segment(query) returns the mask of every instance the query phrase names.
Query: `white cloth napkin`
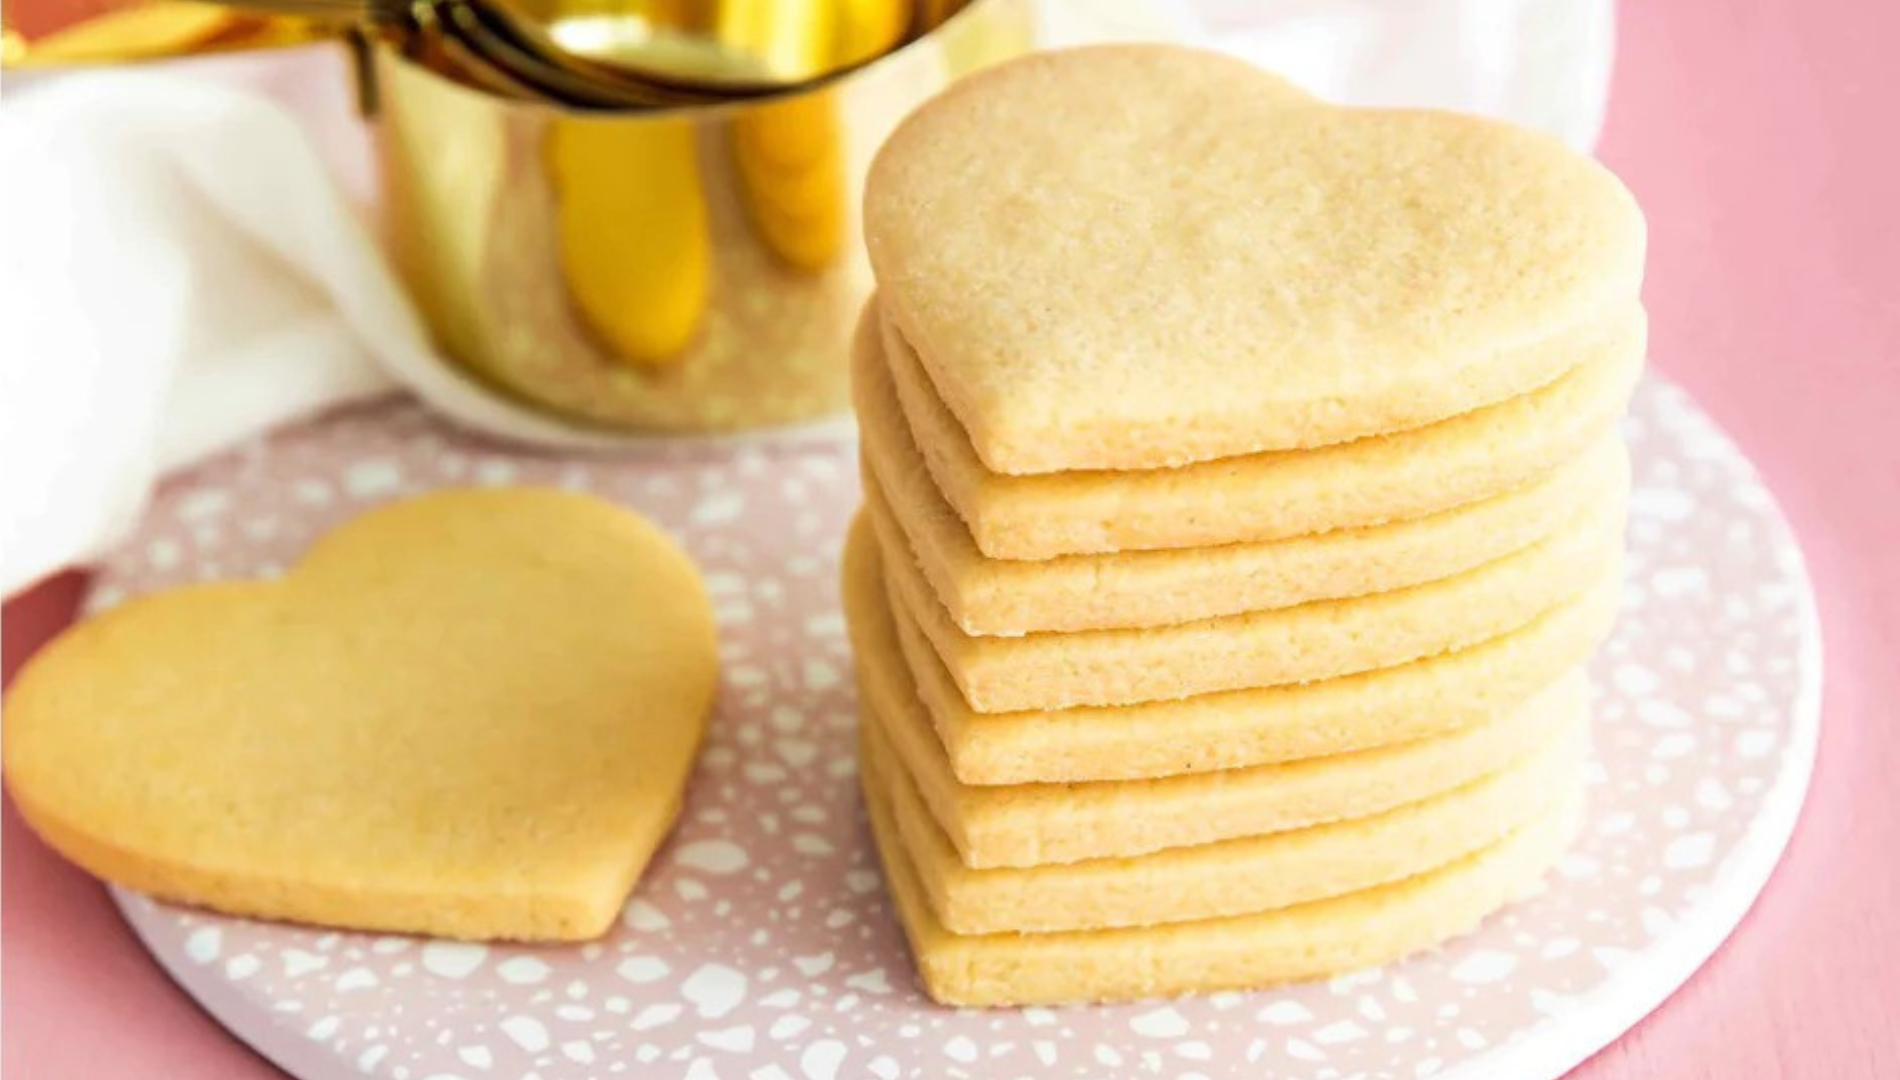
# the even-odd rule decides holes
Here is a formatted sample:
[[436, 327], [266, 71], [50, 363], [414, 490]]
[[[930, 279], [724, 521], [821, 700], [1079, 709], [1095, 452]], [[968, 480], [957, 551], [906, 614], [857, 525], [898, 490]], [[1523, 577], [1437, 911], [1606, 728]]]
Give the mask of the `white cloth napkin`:
[[6, 239], [0, 246], [0, 408], [4, 408], [5, 512], [0, 518], [0, 582], [9, 590], [94, 551], [130, 524], [155, 476], [259, 429], [389, 384], [353, 328], [409, 318], [386, 291], [386, 273], [301, 130], [275, 104], [211, 84], [128, 74], [73, 79], [9, 104], [0, 124]]
[[[484, 390], [439, 363], [346, 193], [364, 190], [364, 143], [350, 111], [340, 49], [173, 65], [170, 73], [89, 72], [11, 84], [0, 127], [0, 555], [0, 593], [9, 593], [107, 548], [135, 520], [153, 483], [165, 473], [257, 432], [342, 402], [404, 386], [459, 423], [513, 439], [584, 448], [621, 441], [571, 430]], [[1328, 98], [1357, 103], [1431, 104], [1488, 112], [1545, 128], [1588, 148], [1600, 124], [1610, 68], [1612, 0], [1278, 0], [1204, 0], [1186, 7], [1164, 0], [1052, 1], [1044, 37], [1056, 42], [1156, 36], [1194, 38], [1202, 15], [1216, 44], [1282, 72]]]

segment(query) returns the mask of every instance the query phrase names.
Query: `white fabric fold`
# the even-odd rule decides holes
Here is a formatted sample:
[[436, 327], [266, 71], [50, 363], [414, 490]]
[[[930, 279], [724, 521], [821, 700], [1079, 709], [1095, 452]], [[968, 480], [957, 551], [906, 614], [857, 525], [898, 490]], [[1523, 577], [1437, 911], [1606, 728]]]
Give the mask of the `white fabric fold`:
[[0, 585], [9, 591], [90, 553], [131, 524], [156, 476], [246, 435], [349, 397], [384, 391], [391, 383], [356, 328], [413, 322], [379, 257], [298, 125], [272, 102], [224, 87], [162, 77], [112, 73], [69, 79], [9, 103], [0, 125], [0, 201], [9, 216], [0, 253], [0, 403], [4, 403], [6, 513], [0, 517]]

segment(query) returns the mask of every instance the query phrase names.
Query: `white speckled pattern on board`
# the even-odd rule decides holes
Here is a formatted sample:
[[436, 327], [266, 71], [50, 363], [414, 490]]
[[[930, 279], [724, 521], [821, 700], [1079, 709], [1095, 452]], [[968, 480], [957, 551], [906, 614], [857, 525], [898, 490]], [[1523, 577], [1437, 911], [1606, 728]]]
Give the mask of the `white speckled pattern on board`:
[[843, 528], [858, 499], [854, 451], [845, 435], [662, 445], [629, 456], [573, 459], [522, 453], [451, 433], [410, 402], [386, 402], [342, 414], [228, 455], [165, 487], [137, 537], [103, 568], [94, 603], [185, 580], [276, 572], [322, 529], [378, 501], [449, 483], [550, 482], [589, 489], [641, 509], [674, 531], [704, 565], [722, 624], [723, 698], [680, 825], [607, 940], [578, 948], [489, 947], [332, 932], [218, 917], [117, 894], [128, 920], [171, 974], [237, 1035], [304, 1080], [573, 1080], [614, 1076], [792, 1080], [922, 1077], [1486, 1077], [1553, 1078], [1634, 1023], [1691, 973], [1737, 922], [1779, 856], [1804, 794], [1818, 728], [1819, 642], [1799, 554], [1775, 506], [1739, 453], [1678, 390], [1652, 381], [1637, 396], [1629, 426], [1636, 465], [1627, 612], [1599, 662], [1592, 823], [1545, 893], [1492, 919], [1477, 935], [1401, 965], [1281, 990], [1102, 1008], [959, 1011], [932, 1006], [917, 989], [880, 883], [853, 777], [854, 695], [834, 576]]

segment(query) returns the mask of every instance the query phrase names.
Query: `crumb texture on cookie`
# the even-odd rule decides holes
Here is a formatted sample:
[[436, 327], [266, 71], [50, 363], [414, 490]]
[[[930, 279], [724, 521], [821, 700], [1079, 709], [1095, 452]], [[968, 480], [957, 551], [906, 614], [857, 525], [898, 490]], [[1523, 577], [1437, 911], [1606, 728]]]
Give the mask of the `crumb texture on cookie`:
[[1646, 231], [1632, 196], [1609, 171], [1549, 136], [1485, 119], [1437, 111], [1340, 108], [1318, 103], [1259, 70], [1194, 49], [1148, 45], [1042, 52], [977, 74], [915, 112], [891, 137], [872, 164], [865, 196], [865, 237], [884, 302], [987, 468], [1000, 473], [1156, 468], [1268, 450], [1311, 447], [1428, 423], [1525, 392], [1561, 373], [1564, 360], [1535, 344], [1596, 320], [1638, 297]]
[[[1116, 782], [974, 786], [957, 781], [894, 636], [893, 616], [878, 594], [876, 582], [858, 574], [846, 577], [848, 621], [858, 659], [862, 723], [879, 727], [967, 866], [978, 868], [1034, 866], [1096, 858], [1122, 857], [1359, 817], [1409, 803], [1498, 770], [1581, 720], [1585, 697], [1582, 679], [1569, 675], [1515, 703], [1508, 711], [1447, 733], [1350, 753], [1237, 769]], [[873, 559], [857, 553], [876, 546], [860, 524], [848, 542], [847, 566], [862, 567]]]
[[887, 781], [869, 757], [860, 777], [886, 881], [926, 992], [937, 1001], [954, 1006], [985, 1007], [1118, 1001], [1235, 989], [1253, 989], [1387, 963], [1472, 931], [1489, 914], [1538, 890], [1542, 878], [1575, 836], [1582, 817], [1582, 794], [1576, 778], [1553, 807], [1491, 845], [1444, 866], [1390, 884], [1260, 913], [1156, 926], [1047, 933], [955, 934], [935, 916], [893, 816]]
[[1528, 547], [1463, 573], [1402, 589], [1160, 627], [1000, 637], [970, 637], [951, 623], [873, 488], [866, 512], [879, 539], [892, 604], [920, 627], [972, 708], [983, 713], [1137, 704], [1237, 689], [1318, 681], [1391, 666], [1465, 647], [1519, 628], [1560, 604], [1572, 601], [1621, 562], [1623, 499], [1583, 505], [1562, 528]]
[[938, 489], [895, 401], [869, 402], [859, 412], [866, 498], [886, 504], [940, 601], [960, 629], [977, 637], [1159, 626], [1411, 586], [1473, 568], [1548, 535], [1567, 520], [1574, 508], [1628, 488], [1628, 454], [1614, 434], [1604, 434], [1581, 455], [1498, 495], [1421, 517], [1268, 541], [1024, 560], [991, 559], [979, 551], [966, 526]]
[[190, 586], [133, 600], [75, 626], [28, 664], [8, 699], [4, 754], [7, 783], [30, 825], [93, 874], [163, 898], [240, 914], [354, 928], [469, 938], [574, 940], [602, 934], [674, 820], [713, 698], [718, 664], [711, 608], [694, 563], [668, 538], [638, 515], [591, 497], [542, 487], [447, 490], [374, 509], [326, 535], [280, 580]]
[[1013, 477], [991, 471], [978, 460], [964, 431], [935, 392], [916, 359], [887, 328], [878, 338], [881, 357], [864, 340], [854, 354], [853, 391], [860, 410], [876, 410], [895, 397], [943, 497], [963, 520], [979, 550], [989, 558], [1023, 560], [1264, 541], [1420, 517], [1499, 495], [1543, 475], [1612, 433], [1641, 372], [1648, 325], [1642, 309], [1632, 306], [1613, 322], [1584, 331], [1566, 354], [1574, 362], [1561, 378], [1531, 392], [1420, 428], [1302, 451], [1267, 452], [1168, 469], [1069, 472]]
[[889, 786], [894, 820], [933, 913], [951, 933], [966, 934], [1092, 930], [1186, 922], [1267, 911], [1374, 887], [1435, 869], [1498, 841], [1549, 808], [1576, 779], [1586, 744], [1581, 726], [1494, 773], [1412, 803], [1362, 818], [1161, 851], [1137, 858], [1108, 858], [1026, 868], [972, 869], [965, 866], [875, 725], [864, 728], [865, 752]]
[[922, 702], [959, 782], [978, 786], [1154, 778], [1226, 770], [1345, 753], [1443, 734], [1486, 722], [1506, 712], [1578, 667], [1608, 634], [1621, 599], [1621, 578], [1607, 573], [1576, 601], [1559, 606], [1518, 630], [1465, 649], [1397, 666], [1319, 682], [1233, 691], [1123, 707], [1083, 707], [982, 714], [970, 708], [920, 629], [907, 619], [896, 619], [896, 633]]

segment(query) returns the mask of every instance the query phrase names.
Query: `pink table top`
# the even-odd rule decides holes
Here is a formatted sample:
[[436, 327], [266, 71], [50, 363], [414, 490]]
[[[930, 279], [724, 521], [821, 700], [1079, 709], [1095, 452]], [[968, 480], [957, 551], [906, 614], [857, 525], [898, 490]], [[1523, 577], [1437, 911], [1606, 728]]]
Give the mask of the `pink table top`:
[[[1900, 769], [1900, 729], [1889, 713], [1900, 697], [1900, 489], [1900, 183], [1900, 153], [1892, 142], [1900, 85], [1890, 43], [1900, 39], [1900, 7], [1882, 4], [1687, 0], [1625, 5], [1614, 99], [1602, 154], [1633, 186], [1651, 218], [1652, 361], [1692, 391], [1760, 465], [1802, 536], [1819, 596], [1828, 664], [1821, 752], [1806, 813], [1786, 859], [1754, 912], [1716, 959], [1647, 1022], [1577, 1071], [1580, 1080], [1669, 1077], [1885, 1079], [1900, 1073], [1900, 1031], [1891, 1021], [1900, 986], [1900, 802], [1890, 792]], [[141, 951], [99, 886], [55, 858], [22, 827], [9, 803], [4, 816], [0, 992], [8, 1006], [0, 1036], [0, 1074], [24, 1077], [210, 1076], [246, 1080], [280, 1075], [202, 1016]], [[6, 606], [5, 673], [69, 618], [82, 584], [68, 575]]]

